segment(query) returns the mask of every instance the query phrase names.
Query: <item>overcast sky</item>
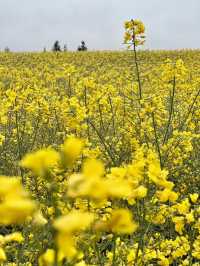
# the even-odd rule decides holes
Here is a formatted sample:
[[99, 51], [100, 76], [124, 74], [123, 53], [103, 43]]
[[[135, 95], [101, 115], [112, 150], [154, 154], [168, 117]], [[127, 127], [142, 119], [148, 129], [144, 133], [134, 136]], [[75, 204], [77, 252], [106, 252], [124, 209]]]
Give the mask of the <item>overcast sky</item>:
[[90, 50], [110, 50], [123, 49], [123, 22], [128, 19], [135, 18], [141, 19], [145, 24], [147, 29], [146, 33], [147, 37], [146, 48], [153, 49], [200, 48], [200, 0], [0, 0], [0, 49], [4, 49], [6, 45], [12, 50], [19, 51], [41, 50], [46, 46], [49, 50], [55, 40], [59, 40], [61, 44], [67, 43], [68, 48], [72, 50], [76, 49], [81, 40], [85, 40], [87, 45]]

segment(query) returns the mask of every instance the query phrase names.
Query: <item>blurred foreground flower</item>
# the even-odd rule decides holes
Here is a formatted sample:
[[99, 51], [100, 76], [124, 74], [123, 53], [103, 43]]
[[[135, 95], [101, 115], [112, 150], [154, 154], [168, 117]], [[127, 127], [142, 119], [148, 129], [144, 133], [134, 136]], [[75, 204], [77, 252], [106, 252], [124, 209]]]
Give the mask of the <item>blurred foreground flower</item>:
[[44, 176], [49, 169], [53, 167], [58, 164], [59, 158], [60, 158], [58, 153], [54, 150], [50, 148], [46, 148], [48, 149], [44, 149], [28, 154], [22, 159], [21, 164], [22, 167], [27, 168], [33, 171], [34, 174], [40, 176]]
[[0, 208], [0, 224], [7, 225], [13, 224], [20, 223], [24, 222], [28, 216], [32, 215], [36, 208], [36, 204], [30, 199], [28, 197], [21, 183], [19, 178], [7, 177], [2, 176], [4, 177], [0, 177], [0, 195], [1, 199]]

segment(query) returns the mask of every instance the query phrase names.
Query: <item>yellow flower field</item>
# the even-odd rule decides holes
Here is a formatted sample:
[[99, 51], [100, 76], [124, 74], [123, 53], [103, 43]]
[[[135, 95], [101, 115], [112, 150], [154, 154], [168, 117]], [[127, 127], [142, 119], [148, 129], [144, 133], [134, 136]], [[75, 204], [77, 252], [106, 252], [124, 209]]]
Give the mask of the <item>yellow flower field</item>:
[[[139, 20], [125, 23], [125, 43], [131, 42], [133, 50], [121, 52], [0, 53], [0, 236], [0, 265], [81, 266], [88, 266], [177, 265], [200, 265], [200, 152], [200, 50], [162, 51], [138, 51], [137, 45], [143, 45], [145, 29]], [[130, 32], [135, 29], [134, 37]]]

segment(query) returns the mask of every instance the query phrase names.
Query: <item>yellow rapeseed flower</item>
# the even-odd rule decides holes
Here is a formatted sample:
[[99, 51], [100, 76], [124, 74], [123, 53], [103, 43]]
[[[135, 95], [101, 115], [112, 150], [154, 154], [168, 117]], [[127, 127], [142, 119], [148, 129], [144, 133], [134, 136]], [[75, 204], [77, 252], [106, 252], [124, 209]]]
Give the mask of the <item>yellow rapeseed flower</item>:
[[[51, 249], [47, 249], [39, 258], [39, 261], [38, 259], [39, 266], [53, 266], [55, 261], [55, 250]], [[62, 258], [59, 254], [58, 259], [59, 262], [62, 261], [63, 257]]]
[[65, 141], [62, 148], [61, 158], [63, 167], [71, 167], [78, 158], [82, 151], [83, 147], [83, 142], [81, 139], [73, 137], [70, 137], [65, 140]]
[[125, 209], [116, 209], [111, 212], [111, 217], [109, 221], [108, 222], [108, 227], [113, 233], [122, 234], [130, 234], [136, 231], [138, 227], [137, 222], [136, 224], [133, 220], [132, 214], [129, 210]]
[[0, 247], [0, 262], [6, 261], [7, 259], [6, 255], [3, 249], [3, 248]]
[[98, 178], [102, 176], [103, 176], [104, 172], [104, 166], [102, 162], [98, 160], [94, 159], [89, 159], [85, 161], [83, 165], [83, 171], [82, 171], [84, 176], [87, 178]]
[[11, 234], [5, 236], [4, 239], [5, 243], [12, 242], [12, 241], [20, 243], [24, 241], [24, 237], [23, 237], [21, 232], [15, 232]]
[[171, 190], [166, 188], [167, 189], [165, 189], [162, 191], [157, 191], [157, 194], [156, 192], [158, 199], [162, 202], [167, 202], [165, 201], [175, 202], [178, 198], [178, 194], [175, 192]]
[[57, 165], [57, 164], [59, 160], [59, 154], [54, 150], [50, 148], [46, 149], [44, 149], [28, 154], [22, 159], [21, 164], [22, 167], [27, 168], [33, 171], [35, 175], [42, 176], [44, 176], [48, 170]]
[[8, 200], [0, 204], [0, 224], [7, 225], [13, 224], [20, 223], [24, 222], [28, 216], [32, 215], [35, 210], [36, 206], [34, 202], [32, 200], [26, 199], [19, 199], [13, 200], [15, 199], [11, 200]]
[[54, 221], [54, 228], [60, 232], [66, 233], [68, 234], [79, 231], [87, 229], [93, 221], [94, 219], [94, 215], [91, 213], [78, 211], [75, 210], [71, 212], [64, 216], [62, 216], [58, 218]]
[[199, 197], [199, 194], [197, 193], [192, 193], [194, 194], [190, 194], [190, 198], [193, 203], [196, 203]]

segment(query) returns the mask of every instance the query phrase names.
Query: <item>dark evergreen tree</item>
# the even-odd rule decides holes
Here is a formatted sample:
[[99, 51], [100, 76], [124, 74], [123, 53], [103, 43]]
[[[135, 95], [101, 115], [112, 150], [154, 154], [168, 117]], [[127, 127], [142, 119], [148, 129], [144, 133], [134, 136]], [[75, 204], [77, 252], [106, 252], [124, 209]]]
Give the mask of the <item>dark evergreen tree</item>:
[[9, 47], [5, 47], [4, 51], [6, 52], [10, 52], [10, 51]]
[[87, 49], [86, 45], [84, 41], [81, 41], [81, 45], [79, 46], [78, 46], [77, 50], [80, 51], [87, 51]]
[[54, 43], [52, 51], [53, 50], [55, 52], [61, 52], [61, 48], [58, 40]]

